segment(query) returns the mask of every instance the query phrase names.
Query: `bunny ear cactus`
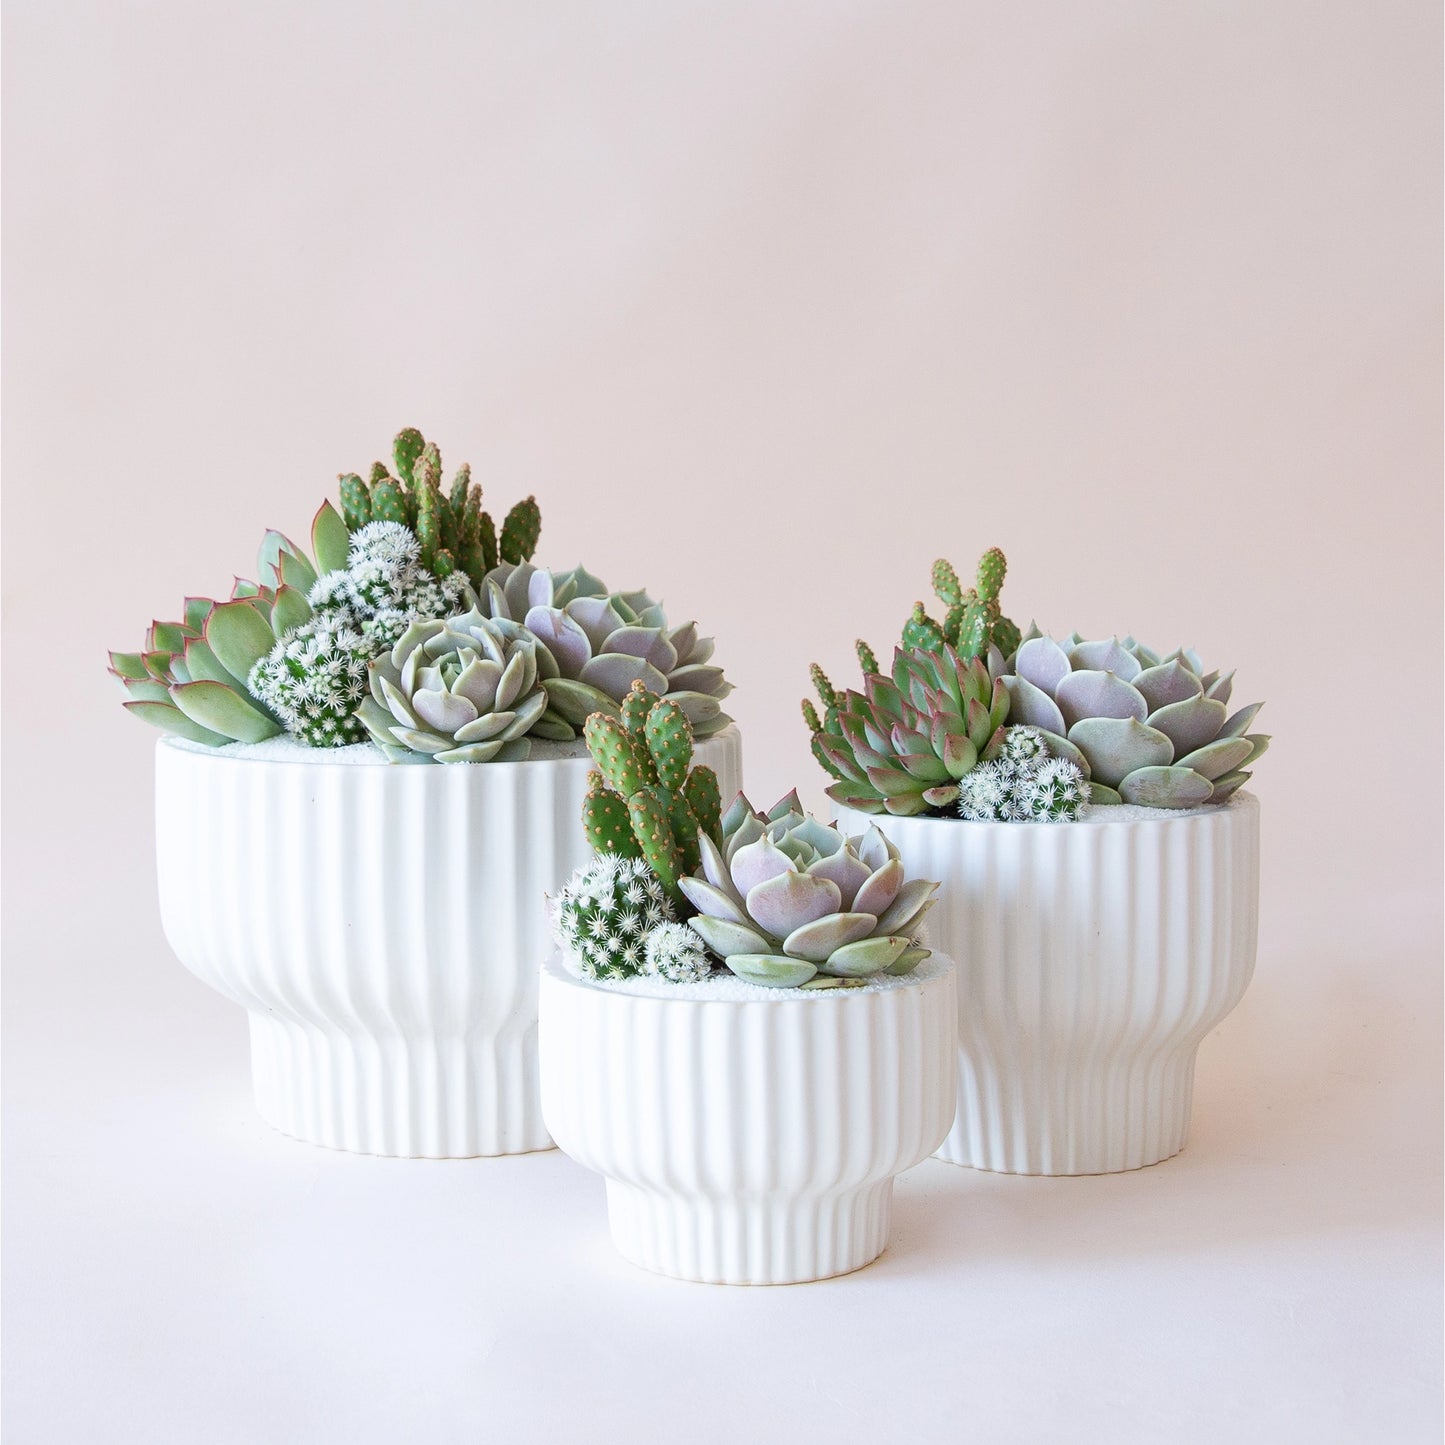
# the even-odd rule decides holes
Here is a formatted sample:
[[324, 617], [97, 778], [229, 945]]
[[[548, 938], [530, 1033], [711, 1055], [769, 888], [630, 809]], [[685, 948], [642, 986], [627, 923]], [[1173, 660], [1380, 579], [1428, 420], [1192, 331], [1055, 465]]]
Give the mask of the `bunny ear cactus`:
[[724, 819], [722, 841], [701, 837], [701, 868], [681, 881], [681, 890], [698, 912], [687, 924], [741, 979], [773, 987], [818, 987], [883, 973], [907, 974], [930, 954], [918, 933], [938, 885], [924, 880], [908, 881], [897, 850], [876, 827], [853, 839], [805, 814], [793, 793], [763, 816], [741, 794]]
[[929, 616], [921, 603], [917, 603], [903, 630], [903, 644], [910, 648], [936, 652], [947, 644], [966, 660], [985, 657], [992, 646], [1007, 658], [1021, 641], [1018, 627], [1001, 613], [1000, 594], [1006, 572], [1006, 560], [1001, 550], [995, 547], [984, 553], [977, 566], [974, 587], [965, 591], [953, 566], [945, 558], [935, 561], [932, 571], [932, 584], [936, 595], [946, 608], [942, 623]]
[[341, 515], [348, 530], [354, 533], [377, 521], [398, 523], [411, 529], [420, 541], [420, 564], [440, 579], [460, 570], [479, 592], [483, 590], [485, 576], [503, 560], [516, 566], [532, 557], [540, 537], [541, 515], [534, 496], [514, 505], [504, 521], [500, 546], [494, 521], [481, 507], [482, 488], [471, 480], [469, 466], [461, 466], [448, 492], [442, 490], [442, 459], [435, 443], [428, 443], [416, 428], [406, 428], [396, 436], [393, 447], [394, 478], [383, 463], [374, 463], [368, 480], [353, 472], [339, 476]]
[[487, 576], [484, 603], [491, 615], [520, 623], [540, 641], [552, 660], [544, 671], [550, 706], [538, 734], [558, 740], [571, 739], [594, 712], [617, 715], [635, 682], [676, 704], [686, 715], [695, 737], [709, 737], [730, 723], [720, 703], [732, 690], [720, 667], [711, 664], [713, 640], [699, 637], [695, 622], [670, 628], [663, 608], [644, 592], [609, 592], [603, 582], [581, 567], [557, 574], [525, 564], [503, 564]]
[[896, 649], [891, 680], [875, 672], [865, 676], [863, 692], [838, 693], [818, 669], [814, 673], [828, 715], [820, 720], [815, 708], [805, 707], [805, 721], [823, 723], [812, 731], [813, 755], [835, 780], [826, 791], [834, 801], [860, 811], [907, 816], [946, 809], [957, 802], [960, 782], [998, 742], [1008, 710], [1008, 693], [979, 659], [965, 660], [946, 643], [939, 652]]
[[1042, 729], [1052, 751], [1085, 767], [1094, 803], [1124, 803], [1163, 808], [1185, 808], [1226, 799], [1251, 775], [1247, 768], [1267, 750], [1268, 736], [1247, 732], [1261, 703], [1229, 712], [1233, 673], [1206, 672], [1195, 652], [1180, 649], [1165, 658], [1129, 637], [1087, 642], [1076, 634], [1061, 642], [1034, 633], [1022, 642], [1003, 682], [1009, 694], [1009, 721]]
[[686, 715], [675, 703], [657, 697], [637, 682], [624, 704], [624, 717], [599, 712], [587, 720], [583, 734], [596, 767], [583, 808], [584, 833], [594, 851], [643, 860], [658, 879], [673, 907], [684, 902], [678, 881], [701, 864], [701, 837], [720, 838], [720, 801], [717, 777], [705, 764], [692, 767], [693, 735]]

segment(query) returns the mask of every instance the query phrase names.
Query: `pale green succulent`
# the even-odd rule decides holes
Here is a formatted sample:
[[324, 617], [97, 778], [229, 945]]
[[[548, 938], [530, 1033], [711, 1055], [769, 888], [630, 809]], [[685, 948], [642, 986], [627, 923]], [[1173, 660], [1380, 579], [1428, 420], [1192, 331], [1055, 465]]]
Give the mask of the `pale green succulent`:
[[1009, 722], [1043, 729], [1052, 752], [1086, 768], [1094, 803], [1125, 803], [1164, 808], [1186, 808], [1227, 799], [1250, 775], [1246, 768], [1267, 750], [1268, 736], [1247, 733], [1261, 703], [1229, 713], [1232, 673], [1205, 672], [1197, 653], [1183, 649], [1163, 657], [1129, 637], [1089, 642], [1075, 633], [1061, 643], [1031, 630], [1011, 660], [1003, 682], [1009, 693]]
[[854, 839], [805, 814], [794, 792], [763, 816], [740, 794], [723, 819], [723, 847], [700, 833], [702, 867], [697, 875], [680, 879], [680, 887], [699, 914], [687, 922], [736, 975], [751, 982], [775, 987], [822, 986], [822, 980], [850, 980], [882, 973], [907, 974], [930, 954], [918, 932], [939, 885], [923, 880], [908, 881], [897, 849], [876, 826]]
[[488, 619], [475, 609], [453, 618], [414, 620], [390, 651], [373, 660], [369, 669], [370, 696], [363, 701], [358, 714], [368, 733], [394, 762], [456, 762], [521, 761], [531, 749], [525, 736], [546, 709], [546, 694], [539, 681], [537, 641], [521, 628]]

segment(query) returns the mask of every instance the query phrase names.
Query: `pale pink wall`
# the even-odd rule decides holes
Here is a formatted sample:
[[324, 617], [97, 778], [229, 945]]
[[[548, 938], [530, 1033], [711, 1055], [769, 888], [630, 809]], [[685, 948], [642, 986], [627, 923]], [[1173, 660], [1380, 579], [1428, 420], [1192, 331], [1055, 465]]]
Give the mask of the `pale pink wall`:
[[1009, 553], [1008, 610], [1057, 630], [1126, 631], [1233, 666], [1278, 742], [1256, 779], [1266, 812], [1268, 920], [1317, 906], [1367, 936], [1369, 919], [1416, 906], [1431, 920], [1440, 867], [1440, 21], [1435, 4], [962, 4], [300, 5], [17, 3], [5, 26], [5, 683], [13, 903], [61, 905], [90, 868], [150, 921], [149, 731], [122, 715], [102, 661], [187, 592], [223, 589], [268, 524], [299, 532], [341, 468], [363, 467], [408, 422], [475, 467], [498, 505], [535, 490], [545, 510], [543, 557], [654, 590], [717, 633], [760, 802], [795, 781], [822, 797], [796, 709], [811, 659], [846, 674], [854, 635], [888, 643], [941, 551], [964, 563], [993, 542]]

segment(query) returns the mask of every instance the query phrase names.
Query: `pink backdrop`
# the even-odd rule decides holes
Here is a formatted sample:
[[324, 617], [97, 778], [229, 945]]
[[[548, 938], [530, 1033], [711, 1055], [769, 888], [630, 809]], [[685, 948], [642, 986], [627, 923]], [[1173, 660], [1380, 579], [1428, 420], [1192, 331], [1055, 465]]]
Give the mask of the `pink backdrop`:
[[[1366, 1132], [1408, 1115], [1438, 1148], [1439, 888], [1441, 865], [1441, 224], [1438, 7], [1427, 4], [625, 4], [116, 5], [15, 0], [5, 22], [5, 518], [7, 999], [18, 1107], [39, 1106], [56, 1029], [99, 1042], [113, 1019], [207, 1008], [159, 941], [150, 856], [151, 732], [122, 714], [103, 650], [138, 646], [146, 622], [246, 571], [266, 525], [300, 535], [340, 469], [364, 469], [405, 423], [438, 440], [448, 464], [469, 460], [497, 509], [532, 491], [544, 509], [542, 559], [650, 589], [717, 637], [758, 803], [797, 783], [814, 805], [823, 795], [798, 712], [811, 660], [847, 677], [855, 635], [888, 645], [941, 553], [966, 566], [990, 543], [1008, 553], [1007, 611], [1056, 631], [1125, 632], [1238, 669], [1237, 698], [1262, 698], [1265, 902], [1259, 979], [1233, 1025], [1241, 1054], [1282, 1083], [1345, 1068], [1377, 1082], [1424, 1060]], [[91, 1022], [64, 1022], [77, 996], [94, 1000]]]

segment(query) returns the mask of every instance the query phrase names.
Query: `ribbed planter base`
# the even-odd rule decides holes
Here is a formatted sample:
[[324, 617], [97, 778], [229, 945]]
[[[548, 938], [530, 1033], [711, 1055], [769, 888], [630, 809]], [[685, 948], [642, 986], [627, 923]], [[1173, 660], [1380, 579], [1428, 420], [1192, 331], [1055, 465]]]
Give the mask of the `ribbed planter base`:
[[456, 1158], [522, 1153], [554, 1147], [541, 1117], [537, 1084], [535, 1026], [504, 1042], [432, 1036], [405, 1039], [320, 1031], [253, 1014], [250, 1019], [253, 1086], [257, 1109], [268, 1124], [293, 1137], [334, 1149], [397, 1157]]
[[668, 1196], [609, 1179], [607, 1186], [609, 1222], [614, 1244], [627, 1259], [645, 1269], [687, 1280], [712, 1283], [749, 1282], [784, 1284], [818, 1280], [854, 1271], [872, 1262], [883, 1252], [891, 1229], [892, 1178], [848, 1194], [809, 1201], [708, 1199]]
[[936, 1156], [948, 1162], [994, 1172], [1042, 1175], [1079, 1175], [1129, 1171], [1164, 1161], [1183, 1149], [1189, 1129], [1196, 1048], [1190, 1047], [1182, 1054], [1117, 1064], [1112, 1069], [1075, 1067], [1066, 1072], [1037, 1071], [1030, 1079], [973, 1049], [960, 1057], [959, 1115]]
[[[910, 875], [941, 880], [940, 902], [927, 921], [933, 940], [959, 961], [959, 1095], [956, 1119], [938, 1155], [950, 1162], [998, 1172], [1057, 1175], [1117, 1172], [1159, 1163], [1184, 1147], [1190, 1119], [1195, 1058], [1200, 1042], [1239, 1002], [1253, 974], [1257, 934], [1259, 803], [1243, 791], [1221, 807], [1188, 815], [1100, 808], [1073, 824], [967, 822], [946, 818], [887, 819], [886, 827]], [[839, 819], [849, 832], [862, 831], [872, 819], [844, 811]]]
[[656, 984], [634, 991], [578, 979], [556, 958], [542, 970], [540, 1043], [543, 1109], [552, 1135], [567, 1154], [606, 1177], [612, 1236], [621, 1254], [642, 1267], [679, 1278], [713, 1283], [785, 1285], [859, 1269], [879, 1256], [887, 1242], [894, 1177], [938, 1148], [955, 1109], [957, 1009], [952, 961], [935, 954], [912, 975], [866, 989], [817, 992], [755, 988], [730, 979], [671, 990]]
[[[328, 762], [324, 754], [297, 747], [297, 758], [267, 759], [161, 741], [156, 749], [157, 859], [162, 921], [173, 951], [194, 974], [245, 1009], [251, 1021], [254, 1092], [262, 1117], [289, 1135], [327, 1147], [396, 1156], [453, 1157], [528, 1152], [550, 1145], [541, 1114], [537, 1057], [538, 961], [551, 947], [544, 899], [592, 856], [579, 821], [592, 761], [585, 756], [475, 765], [393, 765], [384, 761]], [[741, 740], [733, 727], [698, 744], [697, 757], [715, 768], [728, 797], [741, 783]]]

